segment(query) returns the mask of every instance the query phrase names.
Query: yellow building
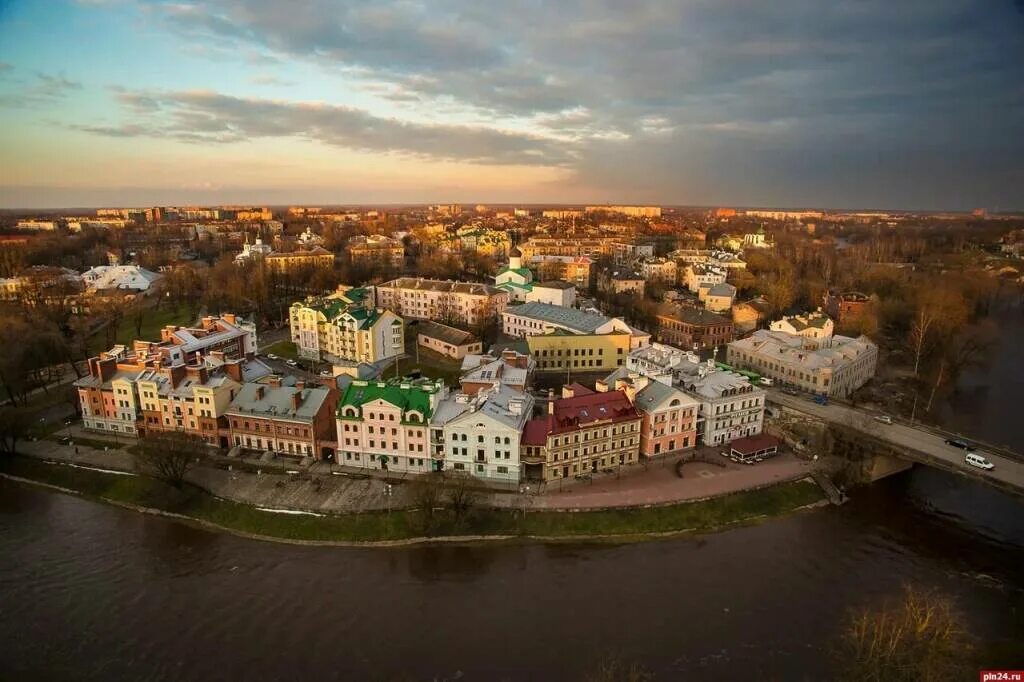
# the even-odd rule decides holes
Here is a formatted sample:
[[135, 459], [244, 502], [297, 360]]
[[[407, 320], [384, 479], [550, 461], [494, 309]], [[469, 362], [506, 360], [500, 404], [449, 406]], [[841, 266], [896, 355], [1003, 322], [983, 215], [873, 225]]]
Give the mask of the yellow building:
[[329, 268], [334, 266], [334, 253], [318, 246], [307, 250], [301, 250], [285, 253], [274, 253], [264, 256], [264, 261], [269, 269], [275, 272], [282, 273], [308, 266]]
[[300, 356], [320, 360], [374, 363], [404, 353], [404, 323], [401, 317], [389, 310], [364, 306], [368, 292], [364, 289], [350, 289], [326, 298], [313, 298], [292, 304], [289, 317], [291, 336]]
[[624, 366], [631, 349], [631, 335], [626, 332], [615, 332], [604, 334], [576, 334], [560, 330], [546, 334], [526, 337], [531, 354], [536, 359], [538, 372], [584, 372], [611, 371]]

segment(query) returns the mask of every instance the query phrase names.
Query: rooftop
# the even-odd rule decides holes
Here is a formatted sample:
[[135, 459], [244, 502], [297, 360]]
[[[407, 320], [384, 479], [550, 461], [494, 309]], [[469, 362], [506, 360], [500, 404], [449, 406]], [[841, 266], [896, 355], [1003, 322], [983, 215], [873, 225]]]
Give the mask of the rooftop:
[[417, 326], [417, 334], [426, 336], [440, 340], [453, 345], [460, 346], [476, 342], [477, 338], [472, 333], [453, 327], [439, 323], [430, 321], [422, 321]]
[[524, 304], [508, 308], [503, 314], [513, 315], [532, 319], [563, 327], [578, 333], [592, 334], [611, 320], [607, 317], [570, 308], [539, 302], [529, 302]]

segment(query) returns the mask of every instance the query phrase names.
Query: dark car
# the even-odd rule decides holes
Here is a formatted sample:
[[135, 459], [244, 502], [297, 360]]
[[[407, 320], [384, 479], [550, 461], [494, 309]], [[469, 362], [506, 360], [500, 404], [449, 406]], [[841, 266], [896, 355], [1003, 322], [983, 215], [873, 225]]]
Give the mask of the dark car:
[[974, 447], [967, 442], [959, 439], [946, 439], [945, 443], [951, 446], [967, 451], [973, 451]]

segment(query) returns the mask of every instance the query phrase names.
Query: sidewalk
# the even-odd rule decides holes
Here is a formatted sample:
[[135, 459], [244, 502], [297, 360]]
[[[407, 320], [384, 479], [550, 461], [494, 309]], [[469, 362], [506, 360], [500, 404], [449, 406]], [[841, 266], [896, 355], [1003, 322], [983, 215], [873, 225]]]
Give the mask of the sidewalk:
[[[682, 465], [682, 479], [677, 475], [675, 466], [678, 456], [649, 464], [630, 467], [620, 474], [597, 474], [590, 480], [548, 485], [526, 482], [531, 489], [525, 497], [517, 492], [485, 492], [480, 494], [480, 505], [501, 508], [543, 510], [579, 510], [666, 504], [717, 496], [802, 478], [811, 474], [811, 463], [785, 453], [754, 465], [737, 464], [725, 459], [710, 462], [694, 461]], [[252, 460], [219, 458], [218, 462], [195, 467], [187, 473], [187, 480], [216, 496], [264, 508], [309, 511], [321, 513], [348, 513], [409, 507], [415, 504], [412, 486], [394, 480], [390, 488], [384, 479], [364, 473], [346, 475], [321, 462], [309, 467], [283, 462], [263, 463]], [[19, 452], [30, 456], [97, 468], [133, 472], [134, 458], [125, 447], [104, 450], [82, 445], [67, 445], [48, 440], [19, 442]], [[100, 440], [99, 436], [72, 427], [61, 434]]]

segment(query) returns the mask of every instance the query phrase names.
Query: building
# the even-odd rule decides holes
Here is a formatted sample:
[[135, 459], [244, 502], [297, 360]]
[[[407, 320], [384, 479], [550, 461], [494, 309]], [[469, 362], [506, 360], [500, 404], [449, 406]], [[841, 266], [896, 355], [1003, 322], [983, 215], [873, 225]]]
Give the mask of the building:
[[700, 403], [698, 423], [698, 439], [706, 445], [714, 446], [725, 444], [742, 437], [756, 435], [762, 432], [765, 403], [765, 391], [754, 386], [744, 377], [734, 372], [715, 370], [709, 360], [710, 367], [701, 368], [697, 375], [689, 375], [682, 380], [680, 387]]
[[787, 211], [765, 210], [745, 210], [745, 215], [749, 217], [762, 218], [783, 221], [801, 221], [805, 219], [819, 219], [823, 217], [824, 213], [820, 211]]
[[613, 259], [616, 264], [631, 264], [646, 258], [653, 258], [654, 254], [654, 245], [651, 243], [628, 242], [616, 241], [611, 244], [612, 255]]
[[220, 366], [220, 371], [213, 370], [202, 360], [198, 359], [189, 364], [164, 365], [144, 370], [134, 381], [140, 410], [139, 435], [170, 431], [180, 431], [199, 436], [210, 445], [225, 446], [229, 443], [226, 434], [222, 435], [223, 428], [227, 426], [226, 413], [242, 385], [242, 359]]
[[729, 311], [732, 306], [735, 299], [737, 290], [734, 286], [728, 283], [719, 283], [706, 288], [702, 287], [698, 292], [698, 296], [704, 303], [707, 310], [718, 313]]
[[368, 306], [370, 291], [360, 288], [348, 288], [324, 298], [311, 297], [304, 302], [293, 303], [289, 310], [289, 323], [291, 339], [301, 357], [334, 363], [351, 362], [375, 363], [402, 354], [404, 350], [404, 323], [401, 317], [387, 309]]
[[617, 213], [631, 217], [659, 218], [662, 214], [662, 208], [655, 206], [636, 206], [609, 205], [605, 206], [588, 206], [584, 208], [586, 213], [600, 212]]
[[817, 311], [793, 316], [786, 316], [770, 324], [770, 330], [801, 337], [804, 341], [803, 346], [808, 349], [812, 349], [828, 345], [833, 336], [834, 324], [830, 318], [819, 309]]
[[861, 317], [870, 302], [870, 296], [860, 292], [851, 291], [840, 293], [826, 292], [823, 297], [823, 306], [828, 315], [840, 323], [853, 321]]
[[547, 482], [596, 473], [600, 471], [613, 471], [623, 466], [638, 463], [639, 457], [641, 416], [622, 390], [597, 393], [575, 385], [562, 389], [566, 396], [556, 401], [551, 394], [547, 401], [545, 414], [526, 423], [523, 433], [521, 458], [524, 465], [525, 478]]
[[318, 245], [310, 249], [302, 249], [285, 253], [272, 253], [264, 257], [264, 262], [271, 271], [281, 274], [285, 274], [300, 268], [334, 268], [334, 254]]
[[631, 334], [617, 331], [605, 334], [572, 333], [561, 331], [556, 331], [541, 335], [532, 335], [526, 338], [531, 355], [536, 358], [538, 371], [561, 373], [570, 375], [574, 372], [599, 372], [606, 373], [624, 365], [631, 348]]
[[469, 332], [442, 324], [429, 321], [423, 321], [416, 326], [417, 344], [422, 347], [447, 357], [460, 360], [471, 354], [480, 354], [482, 350], [482, 343], [479, 339]]
[[534, 397], [530, 394], [514, 390], [495, 381], [491, 386], [472, 394], [462, 393], [449, 396], [439, 402], [431, 419], [431, 456], [434, 461], [443, 462], [443, 468], [450, 471], [467, 473], [480, 478], [499, 481], [516, 482], [521, 479], [522, 471], [520, 455], [522, 432], [533, 411]]
[[320, 235], [313, 232], [310, 226], [307, 225], [304, 231], [296, 237], [296, 242], [305, 248], [310, 248], [316, 246], [322, 246], [324, 242], [324, 238]]
[[579, 290], [586, 290], [590, 287], [592, 280], [592, 271], [594, 262], [591, 258], [584, 256], [555, 256], [535, 255], [529, 262], [538, 272], [542, 279], [548, 279], [566, 281], [571, 283]]
[[771, 307], [767, 300], [763, 297], [756, 297], [746, 301], [734, 304], [731, 311], [732, 318], [735, 329], [738, 333], [746, 333], [760, 327], [768, 318]]
[[534, 283], [526, 298], [526, 302], [535, 302], [564, 307], [571, 307], [575, 305], [576, 299], [576, 289], [574, 285], [568, 282], [551, 280]]
[[273, 253], [273, 249], [269, 244], [265, 244], [259, 236], [256, 237], [254, 243], [250, 244], [248, 240], [248, 233], [246, 233], [246, 240], [243, 246], [243, 250], [235, 256], [235, 263], [240, 265], [249, 262], [261, 260]]
[[716, 267], [709, 265], [688, 265], [685, 269], [683, 275], [683, 282], [690, 291], [694, 293], [699, 293], [702, 288], [709, 288], [717, 284], [725, 283], [727, 279], [727, 272], [725, 269]]
[[728, 345], [727, 362], [732, 366], [753, 371], [770, 378], [776, 382], [815, 394], [841, 398], [846, 397], [873, 377], [877, 367], [878, 347], [865, 336], [855, 338], [831, 335], [826, 339], [777, 331], [759, 330], [744, 339], [734, 341]]
[[603, 255], [611, 255], [614, 238], [592, 238], [572, 239], [548, 237], [534, 237], [517, 246], [525, 262], [532, 262], [537, 256], [562, 256], [575, 258], [582, 257], [597, 258]]
[[627, 269], [617, 268], [600, 272], [598, 276], [598, 289], [612, 295], [625, 294], [632, 294], [642, 297], [645, 291], [645, 278], [635, 271]]
[[509, 302], [526, 302], [527, 296], [533, 288], [533, 273], [522, 264], [522, 255], [518, 249], [514, 248], [511, 251], [508, 265], [500, 269], [495, 277], [495, 287], [508, 292]]
[[406, 318], [437, 321], [447, 324], [456, 324], [462, 326], [483, 325], [497, 319], [508, 303], [509, 292], [485, 284], [469, 283], [404, 277], [379, 285], [374, 289], [378, 307], [387, 308]]
[[504, 257], [509, 254], [512, 248], [509, 233], [505, 231], [485, 228], [474, 225], [460, 228], [456, 234], [460, 246], [460, 250], [466, 252], [474, 252], [481, 255], [499, 257]]
[[657, 333], [658, 341], [686, 349], [713, 348], [729, 342], [733, 337], [733, 325], [729, 319], [707, 310], [679, 307], [657, 316], [659, 328]]
[[773, 246], [767, 241], [764, 228], [760, 227], [756, 232], [743, 234], [743, 248], [767, 248]]
[[649, 459], [676, 453], [696, 446], [699, 402], [672, 384], [671, 376], [658, 379], [621, 368], [605, 379], [597, 383], [598, 392], [612, 390], [623, 391], [642, 417], [640, 433], [640, 455]]
[[56, 231], [60, 226], [60, 222], [53, 220], [45, 220], [30, 219], [26, 220], [19, 220], [15, 227], [20, 230], [39, 231]]
[[373, 263], [384, 264], [396, 267], [403, 265], [405, 260], [405, 250], [402, 242], [383, 235], [372, 235], [368, 236], [356, 235], [349, 240], [347, 246], [352, 262], [357, 263]]
[[112, 266], [94, 266], [82, 274], [82, 280], [87, 290], [91, 292], [114, 290], [136, 292], [149, 292], [164, 276], [134, 265], [124, 265]]
[[278, 380], [267, 383], [249, 383], [242, 386], [226, 412], [231, 442], [234, 446], [248, 450], [269, 451], [282, 456], [324, 458], [334, 452], [335, 442], [332, 390], [324, 387], [308, 387], [300, 380], [293, 386], [283, 386]]
[[668, 258], [647, 258], [642, 261], [639, 266], [640, 273], [645, 280], [670, 284], [675, 284], [678, 279], [678, 265], [676, 261]]
[[607, 334], [618, 332], [637, 337], [634, 346], [645, 345], [650, 335], [631, 327], [620, 318], [610, 318], [597, 314], [545, 303], [533, 302], [509, 307], [502, 314], [502, 329], [504, 334], [514, 338], [519, 338], [547, 334], [558, 331], [573, 334]]
[[437, 405], [449, 394], [442, 380], [400, 380], [370, 382], [361, 380], [351, 381], [337, 403], [336, 424], [338, 452], [336, 460], [338, 464], [369, 469], [415, 474], [440, 470], [442, 458], [433, 458], [430, 448], [429, 426]]
[[255, 324], [231, 313], [224, 313], [219, 316], [209, 316], [203, 317], [198, 327], [166, 326], [161, 330], [161, 338], [160, 342], [135, 341], [134, 350], [152, 355], [160, 354], [172, 363], [190, 363], [196, 359], [214, 353], [219, 353], [228, 359], [254, 359], [257, 349], [257, 337]]
[[537, 366], [536, 361], [532, 355], [520, 353], [513, 349], [504, 349], [498, 358], [488, 355], [470, 355], [463, 358], [460, 382], [462, 392], [471, 395], [492, 386], [495, 381], [518, 392], [525, 392], [532, 382], [532, 378]]

